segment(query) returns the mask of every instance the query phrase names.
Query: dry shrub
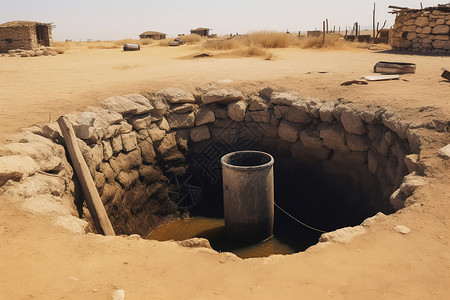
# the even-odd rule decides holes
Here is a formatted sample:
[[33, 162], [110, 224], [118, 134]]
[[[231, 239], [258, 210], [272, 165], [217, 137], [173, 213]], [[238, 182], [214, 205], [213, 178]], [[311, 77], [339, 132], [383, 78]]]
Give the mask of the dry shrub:
[[203, 39], [200, 35], [194, 34], [189, 34], [191, 35], [181, 36], [178, 38], [183, 41], [186, 44], [194, 44], [199, 43], [203, 41]]
[[229, 38], [227, 39], [208, 40], [204, 43], [203, 47], [206, 49], [213, 50], [228, 50], [237, 49], [243, 46], [237, 39], [238, 38]]
[[158, 44], [160, 46], [167, 47], [169, 46], [169, 42], [174, 40], [174, 38], [170, 38], [172, 39], [164, 39], [159, 41]]
[[320, 48], [335, 49], [344, 49], [349, 48], [352, 46], [347, 42], [339, 35], [327, 35], [325, 38], [325, 44], [323, 41], [323, 37], [300, 37], [298, 46], [303, 49], [311, 48], [316, 49]]
[[125, 44], [136, 44], [140, 45], [141, 41], [142, 40], [130, 39], [123, 39], [121, 40], [113, 41], [113, 44], [119, 46], [123, 46]]
[[255, 46], [251, 46], [249, 47], [245, 47], [241, 49], [237, 49], [231, 52], [233, 54], [240, 57], [259, 57], [268, 56], [269, 54], [269, 52], [265, 49], [261, 47]]
[[151, 39], [141, 39], [140, 41], [140, 45], [148, 45], [153, 44], [155, 40]]
[[88, 42], [87, 44], [87, 48], [90, 49], [116, 49], [121, 47], [121, 46], [116, 44], [116, 42], [110, 41], [101, 41], [99, 42]]
[[64, 54], [66, 50], [70, 48], [71, 44], [67, 42], [63, 42], [55, 41], [54, 40], [52, 49], [59, 54]]
[[292, 45], [293, 40], [293, 36], [289, 34], [269, 31], [261, 31], [257, 32], [251, 33], [243, 37], [242, 41], [249, 46], [259, 46], [265, 48], [286, 48]]

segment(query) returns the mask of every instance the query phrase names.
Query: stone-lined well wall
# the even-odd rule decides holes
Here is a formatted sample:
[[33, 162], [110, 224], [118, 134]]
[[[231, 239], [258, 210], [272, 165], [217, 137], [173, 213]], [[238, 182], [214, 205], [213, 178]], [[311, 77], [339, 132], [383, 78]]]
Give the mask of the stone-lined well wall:
[[[380, 198], [377, 207], [401, 209], [416, 187], [426, 182], [417, 163], [421, 145], [416, 129], [423, 126], [403, 121], [390, 111], [376, 106], [358, 107], [347, 101], [326, 101], [303, 97], [293, 92], [279, 92], [267, 87], [246, 96], [236, 89], [210, 89], [193, 94], [177, 88], [168, 88], [156, 92], [111, 97], [104, 100], [100, 107], [91, 107], [85, 112], [66, 115], [73, 124], [82, 152], [114, 228], [118, 234], [140, 234], [144, 236], [155, 227], [178, 216], [177, 205], [168, 198], [169, 181], [172, 176], [185, 174], [187, 168], [186, 155], [205, 142], [232, 143], [223, 137], [230, 137], [235, 141], [245, 137], [246, 133], [238, 128], [253, 129], [260, 150], [275, 151], [300, 162], [319, 166], [327, 173], [351, 178], [355, 184], [370, 192], [376, 187]], [[79, 205], [81, 195], [71, 167], [66, 158], [60, 131], [56, 122], [28, 129], [18, 137], [17, 143], [6, 144], [0, 150], [0, 192], [23, 200], [25, 209], [53, 215], [61, 225], [86, 231], [87, 223], [76, 217], [80, 214], [89, 221], [89, 214], [86, 208]]]
[[442, 54], [450, 54], [450, 9], [445, 9], [433, 8], [435, 9], [415, 10], [401, 10], [397, 15], [393, 29], [391, 33], [389, 42], [393, 49], [398, 50], [409, 51], [421, 53]]

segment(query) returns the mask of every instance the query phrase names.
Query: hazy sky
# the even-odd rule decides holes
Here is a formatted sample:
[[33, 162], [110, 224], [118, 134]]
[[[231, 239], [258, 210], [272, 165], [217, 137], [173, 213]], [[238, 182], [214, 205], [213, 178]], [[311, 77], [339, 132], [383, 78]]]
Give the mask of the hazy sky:
[[[337, 30], [340, 25], [342, 30], [357, 21], [365, 28], [371, 28], [373, 1], [363, 0], [318, 0], [314, 1], [292, 0], [216, 0], [165, 0], [161, 1], [139, 0], [77, 0], [73, 1], [53, 0], [22, 0], [18, 1], [2, 1], [0, 17], [0, 24], [8, 21], [23, 20], [55, 23], [56, 27], [53, 31], [53, 40], [87, 40], [116, 40], [126, 38], [137, 38], [140, 33], [149, 30], [165, 32], [170, 36], [175, 36], [179, 33], [189, 33], [190, 28], [207, 27], [214, 29], [210, 32], [220, 35], [232, 33], [243, 33], [262, 30], [288, 31], [293, 32], [320, 29], [324, 19], [329, 18], [330, 29], [335, 25]], [[376, 0], [377, 12], [377, 19], [381, 24], [388, 19], [387, 28], [393, 24], [394, 16], [388, 13], [388, 6], [393, 5], [420, 8], [420, 1], [400, 0]], [[439, 3], [447, 3], [447, 0], [435, 1], [422, 0], [424, 7], [437, 5]]]

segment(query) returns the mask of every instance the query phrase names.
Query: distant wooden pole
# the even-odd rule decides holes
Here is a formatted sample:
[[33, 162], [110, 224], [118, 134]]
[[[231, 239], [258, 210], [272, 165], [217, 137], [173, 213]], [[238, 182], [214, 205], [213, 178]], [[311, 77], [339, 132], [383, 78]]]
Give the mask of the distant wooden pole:
[[328, 19], [326, 19], [326, 32], [328, 35], [329, 32]]
[[82, 187], [83, 192], [89, 210], [93, 219], [95, 228], [99, 234], [115, 236], [115, 233], [106, 212], [91, 175], [89, 169], [79, 148], [75, 134], [71, 124], [67, 117], [61, 116], [58, 120], [58, 124], [61, 129], [67, 149], [69, 153], [76, 174]]
[[420, 3], [421, 9], [423, 9], [423, 5], [421, 1]]
[[325, 21], [323, 21], [323, 46], [325, 43], [325, 37], [326, 33], [325, 30], [326, 29], [325, 25]]
[[373, 16], [373, 32], [372, 36], [374, 40], [375, 38], [375, 31], [376, 15], [375, 16], [376, 9], [375, 11], [376, 7], [376, 3], [374, 1]]

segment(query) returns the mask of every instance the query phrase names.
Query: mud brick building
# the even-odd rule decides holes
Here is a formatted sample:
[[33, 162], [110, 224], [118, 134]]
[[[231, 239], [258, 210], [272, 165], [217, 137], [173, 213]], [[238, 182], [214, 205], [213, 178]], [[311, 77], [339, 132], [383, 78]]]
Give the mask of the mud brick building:
[[0, 53], [8, 52], [8, 50], [20, 49], [27, 50], [34, 50], [43, 46], [50, 47], [52, 46], [52, 27], [51, 23], [44, 23], [25, 21], [12, 21], [0, 25]]
[[166, 36], [168, 36], [164, 33], [153, 31], [147, 31], [139, 35], [140, 37], [140, 39], [148, 39], [159, 40], [166, 39]]

